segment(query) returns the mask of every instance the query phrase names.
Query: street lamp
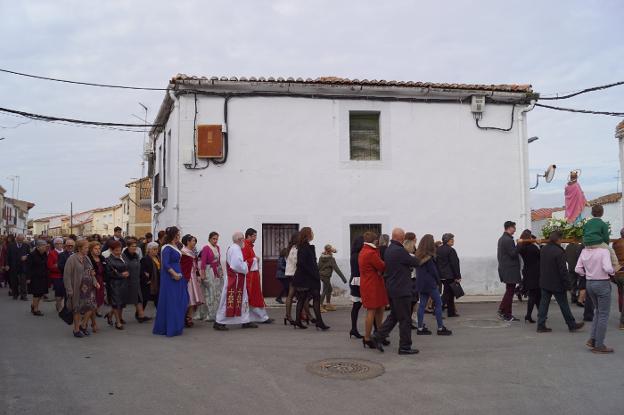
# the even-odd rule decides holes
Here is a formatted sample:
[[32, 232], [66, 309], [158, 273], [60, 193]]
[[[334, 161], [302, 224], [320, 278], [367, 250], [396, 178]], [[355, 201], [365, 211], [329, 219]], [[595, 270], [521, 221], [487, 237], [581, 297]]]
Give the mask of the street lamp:
[[534, 137], [530, 137], [528, 140], [528, 142], [529, 144], [533, 142], [538, 140], [540, 138], [536, 136], [532, 136]]

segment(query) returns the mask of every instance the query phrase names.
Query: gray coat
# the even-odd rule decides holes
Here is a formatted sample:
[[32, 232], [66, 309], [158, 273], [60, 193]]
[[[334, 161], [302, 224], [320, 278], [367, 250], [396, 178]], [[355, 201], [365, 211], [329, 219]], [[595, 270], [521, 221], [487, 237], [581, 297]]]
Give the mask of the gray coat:
[[520, 259], [515, 242], [512, 236], [505, 232], [498, 240], [497, 258], [498, 260], [498, 270], [500, 281], [507, 284], [517, 284], [521, 282]]

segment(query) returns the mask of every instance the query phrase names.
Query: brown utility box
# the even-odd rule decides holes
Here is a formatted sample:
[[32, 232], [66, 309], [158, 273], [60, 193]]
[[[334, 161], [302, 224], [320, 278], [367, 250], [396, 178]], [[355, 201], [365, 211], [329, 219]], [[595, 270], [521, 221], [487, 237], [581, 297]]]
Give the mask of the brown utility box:
[[222, 125], [197, 125], [197, 158], [223, 158], [223, 144]]

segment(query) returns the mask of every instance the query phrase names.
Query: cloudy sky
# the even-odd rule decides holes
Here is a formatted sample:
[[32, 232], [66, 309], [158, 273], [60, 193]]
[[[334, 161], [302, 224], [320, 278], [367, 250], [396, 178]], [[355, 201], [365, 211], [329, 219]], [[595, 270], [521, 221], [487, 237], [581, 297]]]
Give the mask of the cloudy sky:
[[[0, 68], [54, 77], [91, 82], [166, 87], [168, 79], [176, 73], [203, 75], [314, 77], [328, 75], [358, 78], [477, 83], [529, 83], [541, 94], [563, 93], [624, 80], [624, 25], [624, 1], [457, 1], [449, 2], [336, 0], [160, 1], [0, 1]], [[20, 176], [19, 198], [35, 202], [34, 217], [68, 211], [71, 200], [76, 211], [115, 204], [124, 193], [124, 184], [141, 175], [142, 134], [36, 122], [0, 114], [0, 166], [0, 184], [12, 193], [11, 176]], [[541, 138], [529, 146], [532, 176], [554, 162], [560, 167], [555, 181], [532, 192], [532, 208], [564, 204], [562, 192], [567, 170], [582, 168], [582, 182], [589, 197], [618, 191], [618, 147], [613, 133], [619, 118], [566, 113], [537, 108], [529, 114], [529, 134]], [[132, 115], [143, 116], [139, 101], [148, 106], [150, 121], [158, 109], [164, 93], [91, 88], [22, 78], [0, 72], [0, 107], [73, 118], [129, 123], [140, 122]], [[624, 112], [624, 86], [555, 103], [562, 106]]]

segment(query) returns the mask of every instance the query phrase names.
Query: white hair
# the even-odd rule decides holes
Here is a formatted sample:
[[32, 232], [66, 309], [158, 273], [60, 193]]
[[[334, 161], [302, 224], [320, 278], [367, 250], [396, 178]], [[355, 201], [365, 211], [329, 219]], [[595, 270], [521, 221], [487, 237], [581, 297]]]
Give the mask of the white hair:
[[232, 237], [232, 241], [235, 243], [239, 243], [241, 240], [245, 238], [243, 233], [239, 231], [238, 231], [234, 233]]
[[158, 248], [159, 246], [160, 245], [156, 242], [152, 242], [154, 241], [150, 242], [146, 245], [146, 250], [149, 250], [153, 248]]
[[56, 237], [55, 239], [54, 237], [53, 244], [61, 243], [62, 244], [64, 243], [64, 239], [60, 237]]

